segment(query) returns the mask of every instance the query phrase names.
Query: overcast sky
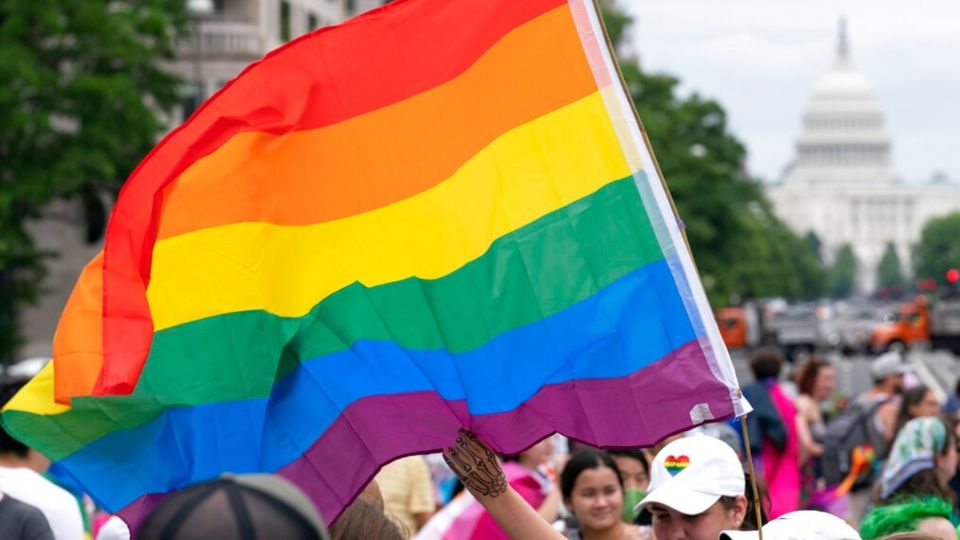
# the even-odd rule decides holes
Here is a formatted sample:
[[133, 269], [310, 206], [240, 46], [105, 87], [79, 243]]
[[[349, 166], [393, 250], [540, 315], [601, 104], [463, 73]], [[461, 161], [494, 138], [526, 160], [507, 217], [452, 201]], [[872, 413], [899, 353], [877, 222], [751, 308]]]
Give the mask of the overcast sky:
[[667, 72], [681, 78], [684, 92], [695, 91], [718, 100], [728, 111], [733, 132], [748, 145], [750, 172], [768, 181], [777, 179], [792, 156], [793, 142], [799, 131], [801, 115], [816, 80], [831, 67], [835, 56], [838, 19], [847, 16], [852, 63], [871, 81], [886, 116], [887, 129], [893, 140], [893, 164], [900, 177], [911, 182], [928, 180], [935, 171], [941, 171], [960, 183], [960, 0], [912, 0], [908, 2], [884, 0], [618, 0], [633, 14], [632, 42], [645, 70]]

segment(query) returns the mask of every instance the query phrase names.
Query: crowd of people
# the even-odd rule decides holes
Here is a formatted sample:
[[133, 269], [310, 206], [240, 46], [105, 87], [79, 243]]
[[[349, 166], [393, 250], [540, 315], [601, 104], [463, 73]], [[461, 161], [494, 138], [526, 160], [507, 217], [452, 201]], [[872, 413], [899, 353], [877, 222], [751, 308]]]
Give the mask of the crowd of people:
[[[293, 484], [271, 475], [229, 476], [183, 490], [167, 498], [142, 525], [140, 537], [153, 539], [229, 538], [479, 540], [504, 538], [597, 540], [616, 539], [701, 540], [757, 538], [761, 527], [766, 538], [876, 539], [880, 538], [957, 539], [960, 522], [956, 402], [941, 404], [932, 390], [912, 379], [900, 354], [884, 354], [871, 362], [872, 387], [861, 395], [837, 398], [835, 364], [813, 356], [788, 373], [779, 351], [761, 348], [749, 360], [755, 381], [742, 390], [754, 408], [746, 423], [709, 424], [665, 439], [652, 448], [600, 450], [552, 435], [517, 455], [498, 455], [483, 441], [467, 430], [441, 455], [404, 457], [384, 466], [359, 497], [327, 528], [310, 502]], [[58, 485], [44, 457], [0, 431], [0, 539], [127, 540], [131, 533], [120, 519], [100, 514], [90, 500]], [[20, 385], [6, 382], [1, 398], [5, 403]], [[753, 476], [746, 456], [753, 456]]]
[[[492, 469], [496, 464], [482, 442], [465, 435], [458, 444], [465, 449], [448, 452], [448, 460], [475, 499], [503, 527], [501, 535], [481, 538], [581, 539], [632, 538], [682, 539], [755, 538], [760, 525], [768, 538], [923, 538], [956, 539], [960, 512], [957, 505], [957, 411], [939, 403], [933, 391], [912, 378], [900, 353], [887, 353], [873, 360], [871, 368], [872, 386], [861, 395], [836, 400], [836, 366], [827, 359], [812, 357], [787, 376], [783, 359], [777, 350], [763, 349], [754, 352], [749, 363], [756, 381], [743, 389], [755, 410], [747, 419], [748, 442], [736, 436], [735, 422], [673, 437], [653, 448], [613, 452], [590, 449], [577, 449], [560, 473], [561, 519], [551, 525], [524, 509], [508, 480], [501, 495], [475, 485], [476, 471]], [[625, 454], [633, 456], [645, 467], [645, 495], [639, 498], [627, 491], [637, 485], [616, 459]], [[584, 490], [599, 502], [590, 507], [578, 499], [579, 481], [575, 475], [583, 476]], [[752, 478], [745, 471], [745, 455], [752, 455], [758, 478], [756, 497]], [[464, 463], [463, 456], [487, 456], [487, 462]], [[597, 521], [596, 515], [621, 514], [619, 521]], [[600, 484], [609, 496], [599, 497]], [[594, 483], [603, 476], [607, 484]], [[585, 468], [596, 471], [584, 476]]]

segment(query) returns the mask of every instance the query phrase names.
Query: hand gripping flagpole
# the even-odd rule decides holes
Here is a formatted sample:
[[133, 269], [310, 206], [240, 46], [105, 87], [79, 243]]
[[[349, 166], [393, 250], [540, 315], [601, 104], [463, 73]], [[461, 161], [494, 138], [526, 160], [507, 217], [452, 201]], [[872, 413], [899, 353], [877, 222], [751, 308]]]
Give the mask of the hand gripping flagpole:
[[[676, 206], [666, 182], [655, 153], [645, 128], [636, 108], [620, 67], [616, 59], [615, 49], [610, 39], [602, 14], [602, 8], [599, 0], [592, 0], [603, 34], [604, 39], [618, 77], [621, 88], [627, 97], [632, 111], [645, 145], [654, 165], [664, 191], [678, 223], [682, 223]], [[739, 416], [751, 480], [755, 514], [758, 527], [759, 540], [763, 540], [762, 521], [762, 512], [756, 473], [752, 456], [749, 434], [746, 425], [746, 414]], [[685, 228], [681, 226], [680, 230], [688, 251], [693, 259]], [[736, 396], [742, 399], [742, 392], [738, 387]], [[694, 268], [699, 276], [699, 272], [694, 261]]]

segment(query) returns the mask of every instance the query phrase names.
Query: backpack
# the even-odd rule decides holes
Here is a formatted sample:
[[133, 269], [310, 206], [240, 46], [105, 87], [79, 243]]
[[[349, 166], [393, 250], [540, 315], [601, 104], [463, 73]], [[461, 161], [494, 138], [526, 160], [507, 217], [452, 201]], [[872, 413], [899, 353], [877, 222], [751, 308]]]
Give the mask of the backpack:
[[823, 453], [820, 459], [822, 474], [828, 486], [843, 484], [847, 490], [865, 486], [871, 483], [880, 457], [886, 452], [887, 441], [883, 432], [877, 428], [874, 418], [877, 411], [890, 398], [883, 398], [870, 401], [855, 401], [828, 422], [823, 440]]

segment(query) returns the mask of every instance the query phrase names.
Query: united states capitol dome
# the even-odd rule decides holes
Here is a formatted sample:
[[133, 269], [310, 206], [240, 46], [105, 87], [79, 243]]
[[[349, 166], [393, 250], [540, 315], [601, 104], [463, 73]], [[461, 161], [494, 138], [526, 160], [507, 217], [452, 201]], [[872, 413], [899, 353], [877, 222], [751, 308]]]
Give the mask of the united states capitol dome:
[[821, 77], [814, 86], [808, 108], [809, 112], [820, 111], [826, 112], [832, 109], [838, 109], [843, 112], [852, 112], [856, 110], [880, 113], [881, 109], [875, 95], [872, 83], [858, 70], [854, 67], [850, 59], [849, 43], [847, 37], [845, 20], [841, 22], [837, 45], [837, 55], [833, 67]]
[[812, 95], [812, 101], [847, 100], [867, 100], [876, 101], [871, 83], [863, 74], [853, 68], [847, 60], [840, 61], [815, 84]]
[[812, 184], [875, 184], [893, 182], [895, 177], [890, 164], [891, 142], [885, 128], [884, 115], [871, 83], [851, 62], [845, 20], [841, 20], [833, 65], [814, 85], [811, 97], [804, 110], [801, 131], [796, 140], [795, 160], [785, 173], [784, 181], [789, 183]]

